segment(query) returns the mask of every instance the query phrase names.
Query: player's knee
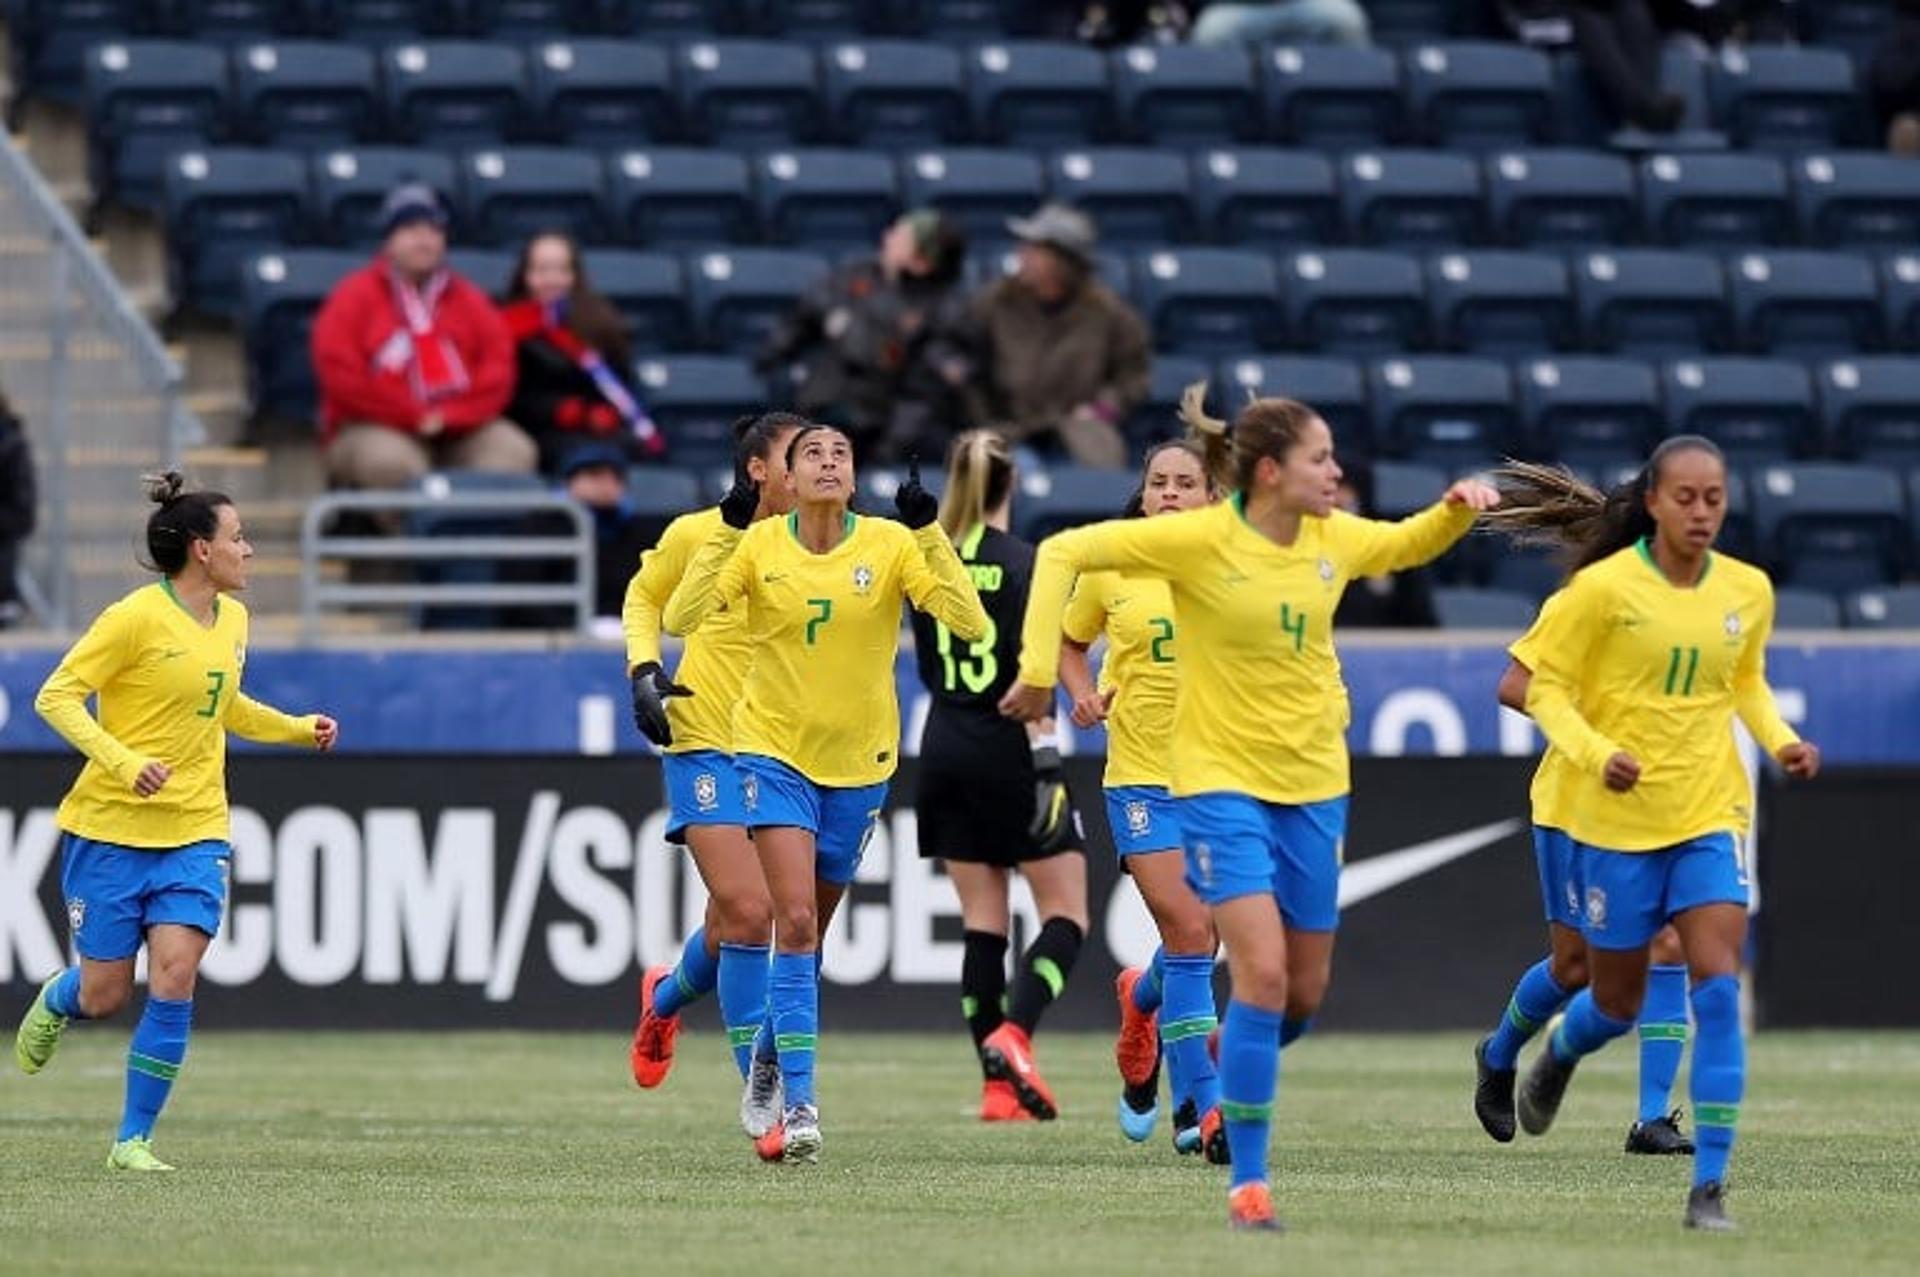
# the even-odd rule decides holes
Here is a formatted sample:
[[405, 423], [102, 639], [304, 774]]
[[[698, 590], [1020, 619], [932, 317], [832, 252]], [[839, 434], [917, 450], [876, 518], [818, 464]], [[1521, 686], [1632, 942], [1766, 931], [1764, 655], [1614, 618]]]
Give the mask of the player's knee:
[[89, 1019], [101, 1019], [111, 1017], [123, 1009], [131, 998], [132, 985], [130, 980], [114, 980], [92, 981], [83, 980], [79, 999], [81, 1012]]
[[1685, 962], [1685, 953], [1676, 930], [1670, 926], [1661, 930], [1656, 936], [1651, 947], [1650, 960], [1652, 964], [1665, 966], [1680, 965]]
[[1571, 992], [1585, 988], [1589, 980], [1588, 967], [1585, 952], [1574, 954], [1554, 954], [1550, 963], [1550, 974], [1555, 983], [1563, 990]]
[[1330, 984], [1330, 965], [1322, 963], [1304, 970], [1296, 969], [1287, 973], [1286, 1006], [1289, 1014], [1298, 1018], [1310, 1017], [1318, 1011]]
[[1644, 996], [1644, 985], [1627, 988], [1604, 988], [1597, 984], [1591, 987], [1595, 1004], [1602, 1013], [1615, 1020], [1631, 1021], [1638, 1018]]
[[772, 913], [777, 948], [787, 952], [810, 951], [818, 947], [818, 921], [816, 908], [811, 900], [778, 905]]
[[1180, 955], [1212, 955], [1215, 949], [1215, 938], [1211, 923], [1204, 908], [1172, 914], [1164, 920], [1162, 935], [1163, 944], [1168, 953]]
[[766, 944], [772, 932], [774, 920], [772, 903], [764, 894], [744, 893], [723, 900], [715, 899], [714, 931], [723, 942], [741, 944]]
[[1276, 954], [1270, 957], [1251, 958], [1236, 964], [1233, 973], [1233, 995], [1236, 1000], [1271, 1009], [1281, 1009], [1287, 1005], [1289, 990], [1288, 972], [1283, 956]]
[[152, 961], [148, 980], [149, 990], [152, 995], [171, 1000], [191, 998], [194, 992], [197, 970], [197, 957], [180, 957], [162, 961]]

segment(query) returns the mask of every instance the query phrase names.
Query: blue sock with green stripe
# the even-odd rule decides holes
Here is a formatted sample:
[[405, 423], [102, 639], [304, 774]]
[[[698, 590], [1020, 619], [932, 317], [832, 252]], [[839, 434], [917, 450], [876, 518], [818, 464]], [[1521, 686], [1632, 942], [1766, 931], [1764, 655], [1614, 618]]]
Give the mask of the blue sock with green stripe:
[[814, 1103], [814, 1066], [818, 1027], [818, 982], [815, 954], [779, 952], [772, 957], [768, 1020], [781, 1069], [787, 1106]]
[[719, 1008], [736, 1062], [744, 1079], [750, 1071], [755, 1037], [766, 1016], [770, 967], [769, 946], [722, 942], [720, 946], [716, 976]]
[[171, 1000], [149, 995], [131, 1039], [127, 1061], [125, 1103], [117, 1141], [150, 1136], [185, 1058], [194, 1005], [191, 999]]
[[1598, 1050], [1608, 1042], [1627, 1033], [1633, 1026], [1633, 1020], [1617, 1019], [1600, 1009], [1589, 988], [1576, 994], [1569, 1002], [1563, 1019], [1549, 1041], [1549, 1048], [1560, 1063], [1571, 1063]]
[[45, 1006], [51, 1013], [70, 1020], [87, 1019], [80, 1008], [81, 970], [77, 965], [61, 971], [46, 988]]
[[1230, 1000], [1220, 1043], [1221, 1108], [1231, 1157], [1231, 1186], [1268, 1180], [1268, 1142], [1280, 1061], [1281, 1013]]
[[1688, 973], [1685, 965], [1657, 965], [1650, 968], [1638, 1026], [1640, 1045], [1639, 1121], [1650, 1122], [1666, 1116], [1688, 1034]]
[[1695, 1187], [1710, 1182], [1724, 1183], [1744, 1087], [1745, 1058], [1739, 1015], [1739, 983], [1734, 976], [1719, 976], [1697, 983], [1692, 990], [1692, 1005], [1696, 1029], [1690, 1084], [1696, 1126]]
[[1164, 990], [1167, 957], [1163, 947], [1157, 947], [1150, 962], [1133, 986], [1132, 999], [1135, 1009], [1143, 1014], [1152, 1015], [1162, 1006], [1165, 999]]
[[703, 927], [696, 930], [686, 941], [679, 960], [669, 977], [660, 982], [654, 993], [656, 1014], [663, 1017], [675, 1016], [680, 1010], [714, 990], [718, 976], [718, 956], [707, 952], [707, 934]]
[[1030, 1036], [1035, 1030], [1046, 1009], [1063, 991], [1084, 941], [1084, 933], [1078, 924], [1066, 918], [1055, 917], [1046, 919], [1037, 937], [1023, 955], [1019, 970], [1009, 989], [1006, 1018]]
[[1164, 998], [1158, 1027], [1169, 1067], [1176, 1103], [1190, 1097], [1201, 1115], [1220, 1104], [1220, 1081], [1207, 1048], [1207, 1038], [1217, 1023], [1212, 982], [1214, 961], [1211, 955], [1167, 955], [1164, 964]]
[[1552, 978], [1550, 959], [1543, 958], [1525, 972], [1516, 986], [1498, 1025], [1486, 1040], [1485, 1058], [1489, 1067], [1503, 1072], [1515, 1069], [1520, 1049], [1572, 996]]

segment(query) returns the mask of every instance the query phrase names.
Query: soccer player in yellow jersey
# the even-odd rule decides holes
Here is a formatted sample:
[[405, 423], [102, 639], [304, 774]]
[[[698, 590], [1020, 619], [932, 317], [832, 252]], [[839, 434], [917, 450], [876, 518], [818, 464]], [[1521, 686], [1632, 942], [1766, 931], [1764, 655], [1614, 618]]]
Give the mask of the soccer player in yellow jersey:
[[1320, 1005], [1329, 978], [1350, 774], [1344, 736], [1350, 712], [1330, 634], [1333, 609], [1351, 578], [1421, 565], [1447, 550], [1498, 497], [1490, 486], [1472, 479], [1455, 484], [1432, 508], [1397, 524], [1362, 519], [1334, 509], [1339, 472], [1329, 427], [1312, 409], [1287, 399], [1259, 399], [1242, 408], [1232, 428], [1236, 494], [1209, 508], [1153, 518], [1102, 523], [1062, 533], [1042, 544], [1023, 635], [1021, 678], [1005, 700], [1007, 713], [1030, 718], [1050, 708], [1059, 658], [1061, 621], [1077, 574], [1104, 569], [1168, 582], [1180, 635], [1180, 685], [1170, 746], [1170, 791], [1177, 800], [1190, 882], [1209, 907], [1226, 950], [1233, 988], [1220, 1045], [1221, 1108], [1233, 1167], [1228, 1217], [1233, 1227], [1277, 1229], [1266, 1172], [1267, 1142], [1284, 1025], [1297, 1034]]
[[[717, 506], [682, 516], [667, 527], [658, 545], [645, 553], [626, 593], [623, 616], [636, 725], [662, 752], [663, 779], [670, 810], [667, 838], [686, 845], [709, 895], [705, 924], [687, 940], [677, 964], [650, 968], [641, 979], [639, 1020], [630, 1050], [631, 1071], [641, 1087], [658, 1087], [671, 1068], [681, 1008], [717, 989], [722, 1020], [746, 1086], [741, 1113], [742, 1124], [754, 1139], [764, 1135], [779, 1118], [779, 1074], [771, 1059], [754, 1068], [753, 1040], [765, 1017], [771, 930], [771, 901], [746, 828], [732, 752], [732, 720], [753, 653], [742, 610], [715, 617], [688, 638], [674, 681], [662, 669], [659, 617], [693, 557], [721, 522], [724, 513]], [[736, 422], [736, 467], [746, 472], [759, 493], [750, 520], [784, 516], [791, 507], [784, 448], [806, 419], [773, 411]]]
[[[149, 561], [163, 578], [110, 605], [65, 656], [38, 693], [35, 709], [88, 760], [56, 813], [63, 834], [62, 887], [79, 965], [56, 973], [42, 987], [16, 1034], [16, 1061], [29, 1075], [45, 1068], [70, 1020], [111, 1017], [131, 998], [136, 957], [143, 941], [149, 954], [148, 998], [129, 1045], [123, 1118], [107, 1164], [112, 1170], [171, 1171], [152, 1151], [151, 1134], [185, 1058], [198, 965], [222, 922], [231, 856], [225, 760], [228, 733], [259, 742], [331, 749], [338, 726], [326, 716], [292, 717], [247, 697], [241, 688], [248, 630], [247, 611], [231, 594], [245, 587], [250, 548], [231, 500], [215, 492], [183, 493], [181, 476], [171, 472], [146, 481], [155, 508], [145, 529]], [[98, 697], [98, 718], [86, 712], [89, 697]]]
[[1726, 514], [1726, 467], [1718, 448], [1703, 437], [1681, 436], [1663, 441], [1638, 479], [1605, 497], [1559, 471], [1517, 467], [1504, 472], [1502, 525], [1523, 536], [1547, 533], [1573, 549], [1580, 567], [1542, 620], [1525, 707], [1566, 762], [1559, 799], [1575, 852], [1591, 986], [1576, 996], [1521, 1085], [1517, 1107], [1520, 1126], [1535, 1136], [1550, 1128], [1578, 1060], [1633, 1027], [1647, 985], [1650, 938], [1669, 920], [1678, 928], [1690, 971], [1696, 1034], [1691, 1084], [1698, 1147], [1685, 1221], [1689, 1227], [1728, 1231], [1723, 1188], [1745, 1076], [1737, 975], [1746, 934], [1748, 889], [1742, 844], [1751, 817], [1752, 793], [1731, 745], [1734, 715], [1791, 776], [1811, 777], [1820, 755], [1782, 720], [1765, 677], [1765, 646], [1773, 625], [1773, 589], [1762, 571], [1711, 550]]
[[938, 618], [959, 638], [976, 642], [987, 632], [987, 615], [951, 543], [936, 524], [937, 504], [912, 471], [895, 496], [901, 524], [852, 512], [855, 474], [850, 440], [838, 429], [810, 424], [792, 436], [786, 455], [795, 508], [791, 515], [745, 528], [754, 502], [751, 479], [739, 479], [723, 506], [723, 520], [696, 555], [662, 615], [668, 633], [691, 634], [712, 618], [744, 608], [753, 657], [732, 728], [743, 807], [772, 899], [776, 934], [767, 1019], [785, 1089], [782, 1123], [756, 1142], [763, 1158], [816, 1161], [822, 1143], [813, 1081], [818, 1015], [817, 944], [845, 888], [852, 880], [896, 766], [900, 729], [894, 671], [903, 602]]

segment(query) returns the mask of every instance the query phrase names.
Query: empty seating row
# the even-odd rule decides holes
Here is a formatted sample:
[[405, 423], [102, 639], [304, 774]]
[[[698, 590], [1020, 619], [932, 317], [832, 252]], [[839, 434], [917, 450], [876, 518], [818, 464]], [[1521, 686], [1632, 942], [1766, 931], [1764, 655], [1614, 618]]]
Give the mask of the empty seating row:
[[[1841, 628], [1868, 630], [1920, 629], [1920, 586], [1897, 586], [1856, 591], [1841, 597], [1817, 590], [1784, 587], [1775, 591], [1775, 631], [1831, 630]], [[1434, 609], [1441, 628], [1519, 632], [1531, 624], [1539, 601], [1535, 594], [1513, 590], [1466, 586], [1440, 586], [1433, 591]]]

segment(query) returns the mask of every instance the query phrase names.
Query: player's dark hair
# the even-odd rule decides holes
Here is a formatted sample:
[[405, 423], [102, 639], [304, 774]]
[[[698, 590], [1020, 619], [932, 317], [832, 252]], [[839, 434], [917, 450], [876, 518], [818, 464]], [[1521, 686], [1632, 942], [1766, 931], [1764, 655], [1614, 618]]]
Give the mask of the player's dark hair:
[[1234, 476], [1232, 446], [1229, 440], [1227, 423], [1206, 413], [1203, 405], [1208, 383], [1201, 381], [1189, 385], [1183, 394], [1178, 416], [1188, 431], [1183, 437], [1159, 442], [1148, 449], [1143, 459], [1139, 483], [1123, 507], [1123, 517], [1131, 518], [1143, 516], [1146, 481], [1155, 459], [1163, 453], [1172, 450], [1184, 451], [1200, 464], [1205, 475], [1209, 496], [1213, 497], [1232, 484]]
[[1252, 398], [1237, 414], [1230, 425], [1205, 413], [1206, 381], [1191, 384], [1183, 395], [1179, 414], [1192, 436], [1205, 441], [1207, 469], [1219, 487], [1246, 491], [1251, 488], [1258, 461], [1268, 456], [1281, 461], [1319, 414], [1305, 404], [1286, 398]]
[[804, 416], [784, 411], [771, 411], [765, 413], [744, 415], [736, 419], [732, 427], [737, 463], [743, 467], [751, 458], [764, 460], [770, 457], [781, 434], [790, 429], [806, 427], [810, 423]]
[[146, 532], [146, 556], [141, 566], [169, 577], [178, 575], [188, 563], [190, 545], [195, 540], [211, 540], [217, 533], [220, 508], [234, 504], [226, 494], [210, 491], [184, 492], [185, 478], [177, 470], [141, 476], [146, 497], [158, 506], [149, 517]]
[[1483, 515], [1491, 528], [1518, 544], [1551, 548], [1569, 573], [1576, 572], [1654, 534], [1655, 522], [1647, 507], [1647, 495], [1658, 488], [1666, 461], [1682, 453], [1701, 452], [1725, 465], [1723, 451], [1709, 439], [1695, 435], [1680, 435], [1663, 440], [1638, 474], [1604, 492], [1582, 480], [1565, 467], [1516, 462], [1497, 468], [1492, 476], [1502, 495], [1499, 506]]
[[824, 431], [841, 434], [847, 440], [851, 448], [851, 438], [838, 426], [808, 421], [803, 423], [800, 429], [788, 442], [785, 457], [788, 468], [792, 469], [800, 445], [810, 434]]
[[957, 436], [950, 448], [945, 491], [939, 508], [939, 521], [944, 531], [957, 543], [994, 510], [1000, 508], [1010, 497], [1015, 473], [1011, 450], [1004, 437], [993, 431], [975, 429]]

